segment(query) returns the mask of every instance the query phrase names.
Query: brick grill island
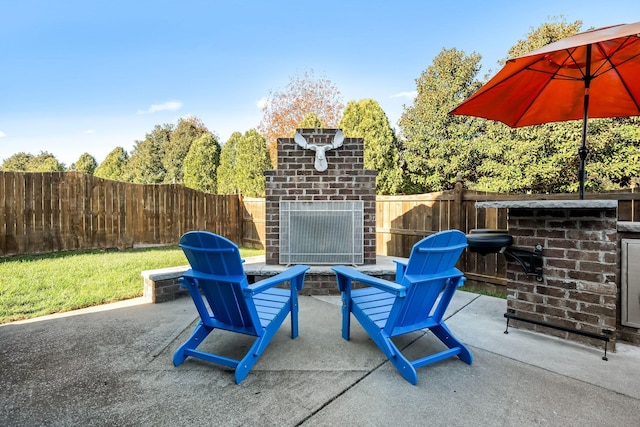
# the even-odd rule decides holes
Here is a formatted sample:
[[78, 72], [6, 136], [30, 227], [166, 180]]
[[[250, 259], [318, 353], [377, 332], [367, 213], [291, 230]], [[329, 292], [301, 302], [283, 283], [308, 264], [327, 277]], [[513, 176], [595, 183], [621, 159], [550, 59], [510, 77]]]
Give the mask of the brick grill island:
[[[541, 244], [543, 248], [543, 281], [537, 281], [535, 275], [527, 276], [519, 264], [510, 261], [507, 266], [507, 311], [515, 316], [572, 330], [610, 337], [609, 348], [615, 349], [618, 299], [617, 275], [618, 271], [617, 202], [602, 200], [559, 200], [553, 201], [481, 202], [476, 206], [487, 208], [508, 208], [508, 231], [513, 237], [513, 247], [533, 250], [535, 245]], [[512, 320], [509, 325], [524, 329], [530, 329], [547, 334], [594, 345], [602, 346], [604, 341], [586, 336], [527, 322]]]

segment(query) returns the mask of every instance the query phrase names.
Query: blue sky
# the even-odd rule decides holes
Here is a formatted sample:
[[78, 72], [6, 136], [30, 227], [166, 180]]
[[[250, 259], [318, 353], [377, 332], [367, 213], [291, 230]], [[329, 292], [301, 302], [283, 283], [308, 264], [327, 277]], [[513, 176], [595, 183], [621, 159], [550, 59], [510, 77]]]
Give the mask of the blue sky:
[[468, 54], [476, 52], [483, 56], [481, 74], [498, 71], [497, 61], [505, 57], [508, 49], [535, 27], [561, 14], [568, 21], [583, 20], [583, 29], [640, 21], [640, 1], [540, 0], [527, 2], [515, 0], [436, 1], [424, 0], [365, 1], [197, 0], [30, 0], [4, 1], [0, 7], [0, 161], [20, 151], [36, 154], [47, 150], [68, 166], [86, 151], [101, 162], [117, 145], [129, 150], [158, 124], [175, 123], [181, 116], [198, 116], [224, 143], [234, 131], [244, 132], [259, 125], [262, 115], [259, 104], [270, 92], [284, 89], [292, 76], [312, 68], [316, 76], [330, 79], [340, 91], [344, 102], [369, 98], [377, 100], [394, 126], [406, 105], [411, 105], [416, 80], [443, 48], [456, 48]]

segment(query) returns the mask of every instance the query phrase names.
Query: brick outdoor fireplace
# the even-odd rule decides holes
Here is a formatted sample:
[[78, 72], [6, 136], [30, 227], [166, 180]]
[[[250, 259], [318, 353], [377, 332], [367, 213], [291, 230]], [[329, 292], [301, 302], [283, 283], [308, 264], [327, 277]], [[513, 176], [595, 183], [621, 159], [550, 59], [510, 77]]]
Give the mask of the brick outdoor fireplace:
[[377, 171], [364, 169], [364, 140], [360, 138], [343, 138], [340, 129], [298, 129], [296, 138], [278, 138], [277, 169], [265, 171], [266, 222], [265, 227], [265, 267], [245, 265], [246, 269], [254, 269], [256, 274], [247, 272], [257, 280], [267, 277], [292, 264], [306, 264], [312, 267], [306, 275], [303, 294], [324, 295], [338, 293], [335, 276], [330, 265], [353, 265], [364, 273], [393, 281], [395, 274], [395, 267], [387, 257], [376, 257], [376, 179]]
[[[375, 182], [377, 171], [364, 169], [364, 140], [360, 138], [345, 138], [340, 147], [332, 147], [339, 129], [298, 129], [297, 131], [309, 148], [305, 149], [292, 138], [278, 138], [277, 169], [265, 172], [266, 225], [266, 265], [308, 264], [315, 265], [331, 265], [342, 264], [363, 265], [376, 264], [376, 234], [375, 230], [376, 190]], [[318, 170], [318, 155], [326, 156], [325, 170]]]

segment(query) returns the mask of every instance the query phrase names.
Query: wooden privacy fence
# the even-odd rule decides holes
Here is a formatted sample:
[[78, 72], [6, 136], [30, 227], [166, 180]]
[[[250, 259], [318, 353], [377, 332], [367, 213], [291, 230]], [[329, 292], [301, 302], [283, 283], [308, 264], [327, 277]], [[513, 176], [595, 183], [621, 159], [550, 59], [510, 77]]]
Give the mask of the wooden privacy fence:
[[[235, 195], [213, 195], [189, 189], [181, 185], [142, 185], [106, 180], [75, 172], [44, 173], [0, 172], [0, 256], [93, 248], [130, 247], [135, 245], [176, 244], [184, 232], [195, 229], [210, 230], [244, 246], [263, 248], [265, 239], [265, 200], [261, 198], [245, 198]], [[529, 195], [510, 195], [464, 190], [462, 183], [457, 183], [454, 190], [428, 194], [405, 196], [377, 196], [376, 205], [377, 255], [407, 257], [413, 245], [423, 237], [441, 230], [458, 229], [466, 233], [475, 228], [507, 228], [507, 209], [476, 209], [476, 202], [496, 200], [552, 200], [577, 199], [577, 194]], [[489, 288], [505, 286], [506, 269], [504, 257], [500, 255], [481, 256], [465, 250], [461, 263], [468, 279]], [[633, 190], [586, 194], [586, 198], [618, 200], [618, 220], [623, 221], [640, 221], [640, 193]]]
[[195, 229], [205, 229], [222, 235], [234, 241], [240, 241], [241, 227], [239, 220], [240, 201], [238, 195], [231, 196], [208, 194], [174, 184], [160, 185], [144, 185], [112, 181], [74, 172], [33, 173], [11, 172], [0, 172], [0, 256], [9, 255], [111, 247], [123, 248], [151, 244], [176, 244], [183, 233]]
[[242, 246], [264, 249], [266, 234], [265, 227], [266, 206], [264, 198], [253, 198], [241, 197], [242, 209], [242, 233], [241, 242]]

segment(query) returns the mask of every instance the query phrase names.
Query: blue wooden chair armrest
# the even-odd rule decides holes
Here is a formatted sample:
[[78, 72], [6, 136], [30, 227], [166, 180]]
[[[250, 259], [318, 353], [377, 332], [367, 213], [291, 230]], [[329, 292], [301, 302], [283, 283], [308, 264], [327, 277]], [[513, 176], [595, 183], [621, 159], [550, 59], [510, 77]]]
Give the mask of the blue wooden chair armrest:
[[293, 286], [295, 286], [297, 290], [301, 290], [304, 282], [300, 280], [310, 268], [309, 266], [303, 265], [296, 265], [276, 275], [259, 281], [250, 285], [242, 291], [247, 295], [255, 295], [284, 282], [291, 281]]
[[[362, 273], [355, 269], [345, 266], [335, 266], [331, 268], [339, 277], [341, 276], [348, 278], [346, 286], [350, 285], [351, 280], [353, 280], [375, 287], [379, 289], [393, 294], [399, 297], [404, 297], [406, 294], [406, 287], [387, 280], [382, 279]], [[340, 289], [341, 293], [347, 289]], [[338, 283], [342, 282], [339, 278]]]

